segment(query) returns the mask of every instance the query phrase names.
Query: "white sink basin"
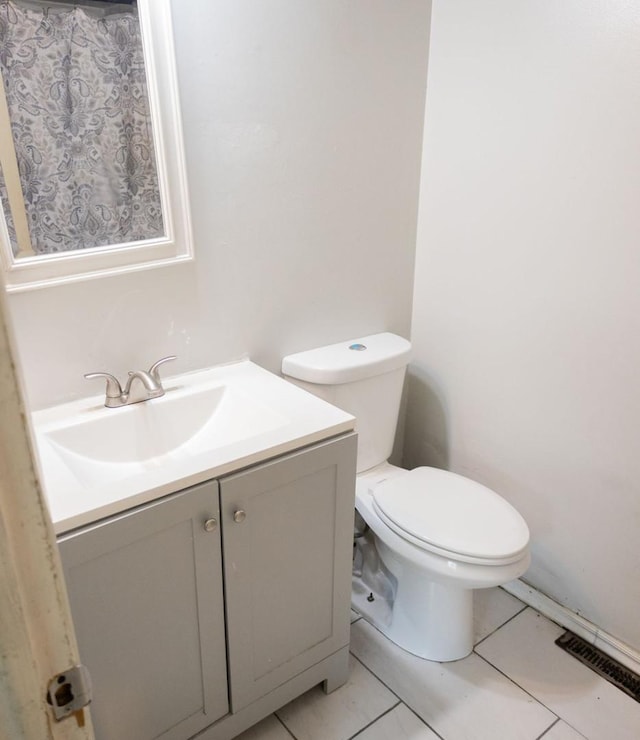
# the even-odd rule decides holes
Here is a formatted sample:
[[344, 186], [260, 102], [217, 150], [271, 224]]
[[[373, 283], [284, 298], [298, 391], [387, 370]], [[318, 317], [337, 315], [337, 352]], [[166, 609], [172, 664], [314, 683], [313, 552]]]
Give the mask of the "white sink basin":
[[43, 483], [55, 529], [58, 534], [156, 498], [354, 428], [353, 417], [248, 361], [168, 378], [163, 383], [166, 392], [163, 397], [115, 409], [104, 407], [104, 396], [96, 396], [34, 413], [32, 418]]
[[[288, 419], [264, 404], [224, 385], [210, 387], [174, 388], [161, 398], [116, 409], [91, 408], [71, 418], [61, 426], [43, 432], [43, 436], [64, 456], [69, 453], [101, 463], [121, 464], [143, 463], [181, 449], [199, 451], [209, 446], [227, 445], [284, 424]], [[73, 467], [76, 461], [73, 456], [66, 460]]]

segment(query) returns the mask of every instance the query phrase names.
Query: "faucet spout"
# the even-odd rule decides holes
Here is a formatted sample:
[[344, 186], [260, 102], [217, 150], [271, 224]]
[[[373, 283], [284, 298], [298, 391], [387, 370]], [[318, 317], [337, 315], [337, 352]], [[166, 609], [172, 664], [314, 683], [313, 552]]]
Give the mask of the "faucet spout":
[[130, 371], [128, 374], [128, 380], [123, 394], [128, 397], [130, 393], [132, 384], [134, 380], [139, 379], [146, 389], [146, 398], [148, 399], [157, 398], [163, 396], [165, 392], [160, 382], [154, 378], [151, 374], [146, 371]]

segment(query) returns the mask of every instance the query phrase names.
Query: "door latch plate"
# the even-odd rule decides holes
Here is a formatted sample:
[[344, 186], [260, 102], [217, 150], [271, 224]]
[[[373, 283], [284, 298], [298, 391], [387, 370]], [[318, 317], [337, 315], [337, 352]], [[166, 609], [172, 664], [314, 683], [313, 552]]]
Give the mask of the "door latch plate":
[[92, 688], [90, 675], [88, 669], [81, 664], [70, 668], [66, 671], [55, 676], [49, 682], [47, 694], [47, 701], [52, 707], [55, 719], [59, 721], [73, 714], [89, 704], [92, 698]]

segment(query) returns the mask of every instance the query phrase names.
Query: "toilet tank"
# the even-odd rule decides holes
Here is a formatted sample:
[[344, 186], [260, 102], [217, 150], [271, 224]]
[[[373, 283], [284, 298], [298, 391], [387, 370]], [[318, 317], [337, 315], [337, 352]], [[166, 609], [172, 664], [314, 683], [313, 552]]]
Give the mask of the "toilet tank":
[[282, 360], [282, 372], [285, 377], [306, 390], [355, 416], [358, 435], [358, 449], [357, 472], [363, 472], [387, 460], [391, 453], [395, 435], [406, 368], [410, 358], [411, 344], [406, 339], [391, 333], [380, 333], [290, 355]]

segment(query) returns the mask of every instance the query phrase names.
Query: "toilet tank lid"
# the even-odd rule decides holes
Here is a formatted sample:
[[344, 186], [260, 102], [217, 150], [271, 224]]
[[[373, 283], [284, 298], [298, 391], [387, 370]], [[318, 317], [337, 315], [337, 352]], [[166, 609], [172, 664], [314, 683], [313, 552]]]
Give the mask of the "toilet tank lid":
[[311, 383], [328, 385], [347, 383], [382, 374], [406, 366], [410, 360], [411, 346], [409, 341], [392, 333], [385, 332], [350, 340], [290, 355], [282, 359], [282, 373], [287, 376]]

